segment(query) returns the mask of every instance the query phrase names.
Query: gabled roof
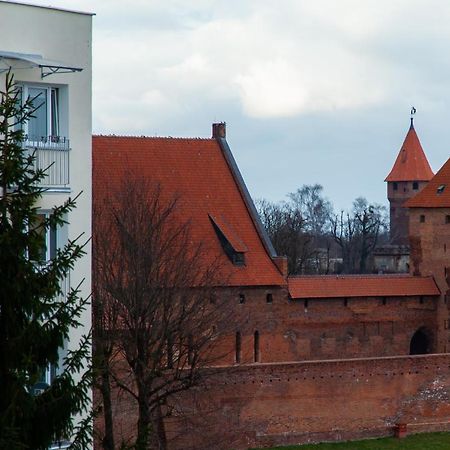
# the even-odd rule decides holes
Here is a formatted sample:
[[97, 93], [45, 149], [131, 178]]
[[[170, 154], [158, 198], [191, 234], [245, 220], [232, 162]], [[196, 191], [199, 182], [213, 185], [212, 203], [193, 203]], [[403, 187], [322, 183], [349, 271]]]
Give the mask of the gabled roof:
[[440, 295], [440, 291], [432, 277], [418, 277], [406, 275], [322, 275], [320, 276], [308, 276], [288, 277], [288, 283], [289, 293], [292, 299], [327, 298], [364, 297], [420, 296], [435, 296]]
[[[237, 286], [262, 285], [270, 286], [287, 284], [277, 268], [271, 256], [271, 246], [258, 228], [257, 220], [249, 206], [249, 199], [242, 193], [247, 190], [240, 183], [236, 168], [231, 167], [230, 160], [232, 154], [227, 155], [220, 139], [196, 139], [137, 137], [93, 136], [93, 187], [94, 203], [108, 195], [108, 187], [120, 182], [125, 173], [135, 173], [148, 177], [151, 181], [159, 182], [166, 195], [177, 195], [180, 199], [178, 212], [186, 220], [190, 220], [193, 241], [204, 242], [214, 255], [220, 254], [223, 265], [229, 278], [227, 285]], [[245, 253], [245, 266], [234, 265], [225, 254], [215, 230], [216, 225], [236, 251]]]
[[407, 201], [404, 205], [405, 207], [444, 208], [450, 208], [450, 158], [425, 187], [418, 194]]
[[392, 169], [384, 181], [390, 182], [401, 181], [429, 181], [434, 175], [423, 150], [411, 119], [411, 125], [406, 136]]

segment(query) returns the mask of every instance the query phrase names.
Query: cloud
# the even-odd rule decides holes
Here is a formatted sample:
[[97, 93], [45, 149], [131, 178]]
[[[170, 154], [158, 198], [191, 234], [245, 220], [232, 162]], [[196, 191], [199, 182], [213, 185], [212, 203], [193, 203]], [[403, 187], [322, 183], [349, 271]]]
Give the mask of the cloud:
[[[136, 116], [144, 110], [158, 121], [189, 112], [188, 104], [192, 102], [227, 104], [231, 101], [240, 106], [242, 113], [254, 118], [282, 118], [340, 110], [377, 107], [410, 91], [422, 102], [433, 102], [437, 94], [431, 89], [423, 89], [423, 80], [450, 70], [441, 53], [448, 48], [450, 8], [438, 0], [423, 2], [416, 0], [370, 0], [363, 2], [356, 0], [316, 0], [312, 2], [256, 0], [220, 2], [216, 0], [181, 1], [133, 0], [126, 2], [119, 0], [100, 1], [74, 0], [70, 7], [96, 10], [97, 15], [94, 19], [94, 115], [107, 115], [116, 109], [122, 97], [136, 107], [126, 114]], [[437, 81], [442, 89], [448, 87], [448, 77], [442, 76]], [[66, 6], [66, 0], [53, 0], [60, 6]], [[427, 49], [428, 42], [433, 42], [434, 52]], [[432, 69], [441, 66], [441, 71]]]

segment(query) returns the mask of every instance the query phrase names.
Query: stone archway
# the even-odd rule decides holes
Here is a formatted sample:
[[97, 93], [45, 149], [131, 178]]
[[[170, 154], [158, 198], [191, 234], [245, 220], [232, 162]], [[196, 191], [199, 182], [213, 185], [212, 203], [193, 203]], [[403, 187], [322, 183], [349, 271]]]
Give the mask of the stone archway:
[[430, 334], [425, 327], [420, 327], [414, 334], [411, 339], [410, 344], [410, 355], [415, 355], [426, 354], [431, 353], [431, 346], [432, 340]]

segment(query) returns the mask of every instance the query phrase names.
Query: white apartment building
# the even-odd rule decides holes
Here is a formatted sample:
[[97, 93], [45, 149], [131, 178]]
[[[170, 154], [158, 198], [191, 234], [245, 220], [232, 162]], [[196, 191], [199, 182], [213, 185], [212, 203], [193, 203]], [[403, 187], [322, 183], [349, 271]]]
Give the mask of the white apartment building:
[[[0, 87], [4, 88], [6, 71], [11, 67], [16, 83], [22, 86], [23, 96], [38, 96], [39, 102], [43, 104], [26, 126], [26, 146], [37, 154], [37, 164], [44, 168], [54, 162], [43, 183], [47, 189], [39, 205], [43, 215], [49, 213], [55, 205], [60, 205], [70, 196], [74, 197], [81, 192], [76, 208], [68, 216], [69, 226], [48, 233], [45, 259], [50, 257], [55, 248], [83, 233], [86, 240], [91, 236], [91, 188], [92, 184], [91, 169], [91, 94], [92, 66], [91, 62], [92, 38], [92, 14], [0, 0]], [[83, 280], [81, 287], [83, 297], [91, 293], [91, 249], [87, 245], [86, 256], [79, 260], [70, 275], [70, 284], [75, 287]], [[79, 337], [91, 327], [91, 311], [87, 310], [83, 318], [85, 329], [74, 329], [67, 348], [76, 348]], [[50, 382], [50, 370], [45, 381]]]

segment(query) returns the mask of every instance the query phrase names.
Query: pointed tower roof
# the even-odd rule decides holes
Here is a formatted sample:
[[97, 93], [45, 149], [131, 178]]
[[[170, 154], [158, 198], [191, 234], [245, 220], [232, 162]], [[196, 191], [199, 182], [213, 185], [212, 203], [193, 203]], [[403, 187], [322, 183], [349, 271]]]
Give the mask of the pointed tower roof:
[[390, 182], [401, 181], [429, 181], [434, 175], [423, 150], [416, 132], [413, 125], [413, 118], [411, 118], [411, 124], [402, 146], [392, 169], [384, 181]]
[[450, 208], [450, 158], [442, 167], [433, 178], [425, 187], [425, 188], [416, 195], [408, 200], [403, 206], [411, 208], [417, 207], [424, 208]]

